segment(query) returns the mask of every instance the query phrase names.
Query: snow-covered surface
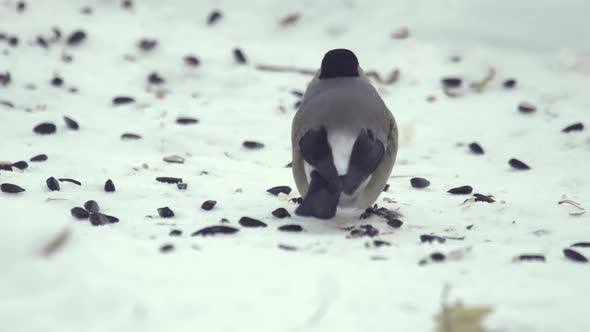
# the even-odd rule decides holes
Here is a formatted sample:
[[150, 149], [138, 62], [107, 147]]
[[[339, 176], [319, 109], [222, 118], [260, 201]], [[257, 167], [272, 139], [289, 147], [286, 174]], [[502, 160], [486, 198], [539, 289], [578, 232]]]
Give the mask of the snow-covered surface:
[[[564, 195], [586, 207], [590, 207], [590, 138], [588, 130], [563, 134], [560, 129], [577, 121], [590, 126], [590, 51], [587, 1], [438, 1], [269, 1], [135, 1], [133, 10], [122, 9], [118, 1], [27, 1], [27, 10], [18, 14], [15, 1], [0, 1], [0, 32], [20, 36], [19, 47], [12, 48], [0, 40], [0, 72], [11, 71], [12, 83], [0, 89], [0, 100], [14, 102], [15, 109], [0, 105], [0, 160], [16, 162], [46, 152], [49, 161], [31, 164], [25, 171], [0, 172], [0, 181], [21, 185], [27, 191], [16, 195], [0, 193], [0, 324], [5, 331], [433, 331], [444, 285], [451, 285], [450, 301], [494, 308], [484, 324], [492, 331], [589, 331], [590, 265], [568, 261], [561, 251], [576, 241], [590, 241], [590, 215], [571, 216], [572, 206], [556, 204]], [[385, 77], [394, 67], [402, 71], [398, 83], [377, 86], [400, 126], [401, 145], [389, 190], [376, 203], [403, 213], [404, 226], [395, 230], [376, 217], [362, 221], [344, 213], [331, 222], [294, 217], [279, 221], [270, 211], [283, 206], [293, 214], [295, 204], [267, 193], [265, 189], [282, 184], [295, 188], [290, 169], [290, 125], [296, 100], [289, 90], [304, 90], [309, 75], [256, 71], [255, 63], [316, 69], [325, 51], [342, 46], [354, 50], [365, 70], [375, 70]], [[117, 224], [98, 227], [71, 218], [69, 209], [94, 198], [104, 212], [121, 218]], [[497, 74], [482, 94], [465, 87], [458, 98], [445, 97], [440, 85], [441, 76], [460, 76], [467, 82], [482, 79], [492, 66]], [[66, 34], [82, 28], [89, 37], [77, 47], [67, 47], [63, 40], [46, 50], [32, 44], [38, 34], [49, 36], [54, 25]], [[367, 249], [368, 237], [349, 239], [343, 227], [359, 222], [377, 227], [391, 246]], [[219, 223], [222, 217], [241, 230], [237, 234], [211, 237], [190, 237], [195, 230]], [[470, 196], [447, 195], [448, 188], [470, 184], [477, 193], [493, 194], [497, 203], [461, 203]], [[71, 236], [50, 258], [40, 255], [41, 248], [66, 228]], [[166, 79], [164, 98], [157, 98], [145, 79], [154, 70]], [[459, 259], [419, 266], [417, 262], [435, 252], [448, 253], [460, 251]], [[62, 182], [60, 192], [49, 192], [44, 182], [49, 176], [80, 179], [82, 187]], [[441, 244], [420, 244], [420, 234], [466, 237]], [[176, 176], [189, 183], [186, 192], [154, 180], [158, 176]], [[236, 223], [242, 215], [266, 221], [267, 229], [245, 229]], [[46, 121], [58, 124], [56, 135], [34, 135], [32, 127]], [[546, 255], [547, 263], [513, 262], [513, 257], [526, 253]], [[160, 42], [153, 52], [142, 52], [135, 46], [140, 38], [155, 38]], [[411, 188], [409, 177], [424, 176], [433, 184], [423, 191]], [[114, 107], [110, 100], [119, 94], [136, 97], [136, 104]], [[276, 227], [289, 223], [301, 224], [307, 231], [299, 234], [279, 232]], [[513, 171], [506, 162], [514, 157], [531, 165], [531, 171]], [[405, 40], [390, 39], [391, 30], [407, 25], [411, 36]], [[207, 14], [217, 7], [225, 15], [214, 26], [206, 26]], [[519, 114], [517, 104], [529, 100], [539, 108], [534, 114]], [[281, 27], [277, 21], [296, 11], [302, 16], [293, 26]], [[487, 152], [482, 156], [471, 155], [464, 144], [478, 141]], [[174, 122], [177, 116], [195, 116], [201, 123], [182, 127]], [[157, 217], [156, 208], [169, 205], [177, 216], [164, 220]], [[67, 129], [61, 118], [66, 114], [81, 123], [79, 132]], [[242, 47], [249, 65], [235, 64], [232, 48]], [[189, 68], [181, 58], [192, 53], [201, 59], [200, 67]], [[249, 150], [242, 147], [244, 139], [265, 143], [263, 150]], [[161, 158], [175, 154], [185, 156], [185, 164], [167, 164]], [[518, 80], [517, 88], [506, 91], [500, 82], [512, 76]], [[54, 73], [64, 78], [65, 86], [59, 89], [48, 84]], [[142, 140], [124, 142], [118, 137], [125, 132], [141, 134]], [[101, 187], [108, 178], [113, 180], [118, 191], [106, 194]], [[212, 211], [201, 210], [200, 205], [207, 198], [219, 201]], [[158, 248], [170, 242], [176, 249], [162, 254]], [[73, 56], [72, 64], [61, 61], [62, 50]], [[94, 10], [90, 16], [79, 13], [87, 3]], [[182, 237], [169, 237], [170, 229], [182, 229]], [[278, 244], [298, 247], [297, 252], [278, 249]], [[450, 62], [451, 55], [460, 55], [462, 62]], [[590, 257], [588, 248], [578, 251]], [[66, 90], [75, 85], [77, 94]]]

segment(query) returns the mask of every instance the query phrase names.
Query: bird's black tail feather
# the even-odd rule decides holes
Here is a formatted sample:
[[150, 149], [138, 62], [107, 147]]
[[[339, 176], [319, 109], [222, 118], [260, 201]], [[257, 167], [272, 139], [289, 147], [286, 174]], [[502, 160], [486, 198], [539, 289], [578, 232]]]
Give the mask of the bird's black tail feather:
[[311, 179], [308, 191], [300, 206], [295, 210], [296, 214], [303, 216], [311, 216], [322, 219], [329, 219], [335, 216], [336, 211], [340, 195], [342, 191], [340, 183], [331, 183], [322, 178], [318, 172], [314, 171], [311, 174]]

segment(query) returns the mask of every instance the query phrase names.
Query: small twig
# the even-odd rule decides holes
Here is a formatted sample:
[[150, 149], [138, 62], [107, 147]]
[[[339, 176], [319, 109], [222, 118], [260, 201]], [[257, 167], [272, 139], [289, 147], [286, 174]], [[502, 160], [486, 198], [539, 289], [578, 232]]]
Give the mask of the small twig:
[[264, 71], [279, 72], [291, 72], [308, 75], [315, 75], [315, 71], [313, 70], [303, 68], [299, 68], [290, 66], [280, 66], [261, 64], [257, 64], [255, 68], [258, 70]]
[[579, 203], [576, 202], [569, 199], [563, 199], [558, 202], [559, 205], [564, 204], [568, 204], [575, 207], [576, 208], [580, 210], [584, 211], [585, 209], [581, 207]]

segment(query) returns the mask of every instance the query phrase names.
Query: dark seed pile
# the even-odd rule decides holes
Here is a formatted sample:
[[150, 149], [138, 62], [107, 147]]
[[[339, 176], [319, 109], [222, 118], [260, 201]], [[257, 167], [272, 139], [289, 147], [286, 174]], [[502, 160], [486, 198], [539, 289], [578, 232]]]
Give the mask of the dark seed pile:
[[257, 219], [252, 218], [244, 216], [239, 219], [239, 224], [244, 227], [256, 228], [259, 227], [267, 227], [267, 224]]

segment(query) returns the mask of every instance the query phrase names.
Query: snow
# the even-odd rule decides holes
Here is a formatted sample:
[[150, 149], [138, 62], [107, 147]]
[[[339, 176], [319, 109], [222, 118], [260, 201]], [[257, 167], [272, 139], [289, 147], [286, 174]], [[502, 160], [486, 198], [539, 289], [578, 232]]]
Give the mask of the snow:
[[[198, 1], [135, 1], [133, 10], [124, 10], [117, 1], [27, 1], [27, 10], [17, 14], [15, 1], [0, 2], [0, 32], [20, 36], [19, 47], [12, 48], [0, 40], [0, 72], [11, 71], [13, 83], [0, 88], [0, 99], [14, 103], [15, 109], [0, 105], [0, 160], [15, 162], [46, 152], [49, 161], [30, 164], [25, 171], [0, 172], [0, 183], [15, 183], [27, 189], [19, 195], [0, 194], [0, 261], [3, 267], [0, 288], [0, 321], [6, 331], [384, 331], [433, 331], [444, 285], [451, 285], [450, 302], [489, 306], [494, 310], [484, 324], [491, 331], [590, 331], [588, 265], [568, 261], [561, 251], [575, 242], [590, 241], [589, 215], [571, 216], [574, 207], [556, 204], [565, 195], [588, 209], [590, 193], [588, 173], [590, 142], [588, 130], [563, 134], [560, 129], [578, 121], [590, 126], [590, 51], [587, 1], [413, 1]], [[266, 189], [286, 184], [295, 190], [288, 197], [298, 197], [290, 169], [290, 126], [296, 100], [289, 90], [304, 90], [310, 75], [256, 71], [255, 63], [316, 69], [326, 51], [337, 46], [353, 49], [365, 70], [376, 70], [384, 77], [395, 67], [402, 73], [398, 83], [376, 86], [399, 123], [401, 144], [389, 189], [376, 204], [401, 211], [404, 225], [395, 230], [376, 217], [361, 221], [346, 211], [330, 222], [294, 216], [295, 203], [266, 193]], [[460, 76], [467, 82], [482, 79], [492, 66], [497, 74], [482, 94], [464, 87], [457, 98], [446, 97], [440, 86], [441, 76]], [[71, 218], [69, 209], [94, 198], [103, 212], [120, 218], [120, 223], [98, 227]], [[38, 34], [49, 36], [54, 25], [66, 34], [82, 28], [89, 37], [77, 47], [66, 47], [63, 41], [45, 50], [32, 44]], [[342, 227], [361, 222], [373, 225], [392, 246], [366, 248], [373, 238], [348, 239]], [[235, 235], [191, 238], [191, 232], [218, 223], [222, 217], [241, 230]], [[461, 203], [470, 196], [449, 195], [446, 190], [461, 185], [472, 185], [476, 193], [493, 194], [497, 203]], [[147, 87], [146, 76], [154, 70], [164, 77], [168, 94], [161, 100]], [[47, 258], [41, 254], [42, 248], [66, 228], [70, 235], [64, 246]], [[77, 178], [83, 186], [62, 183], [60, 192], [49, 192], [44, 182], [49, 176]], [[461, 252], [460, 258], [420, 266], [417, 262], [435, 252], [448, 253]], [[236, 223], [242, 215], [259, 219], [270, 225], [263, 229], [244, 229]], [[188, 185], [186, 192], [154, 180], [158, 176], [181, 177]], [[56, 135], [34, 135], [32, 127], [46, 121], [58, 124]], [[420, 244], [421, 233], [466, 238], [431, 244]], [[140, 38], [155, 38], [160, 42], [153, 52], [142, 52], [135, 46]], [[516, 255], [545, 254], [547, 263], [511, 261]], [[426, 177], [433, 185], [419, 191], [408, 184], [411, 176]], [[531, 171], [512, 171], [506, 162], [514, 157], [532, 166]], [[306, 233], [280, 233], [276, 227], [290, 223], [303, 225]], [[249, 65], [235, 65], [231, 51], [238, 46], [245, 52]], [[391, 40], [390, 32], [405, 25], [411, 32], [407, 40]], [[132, 95], [137, 103], [115, 107], [111, 103], [113, 96]], [[276, 22], [295, 11], [302, 16], [293, 26], [282, 27]], [[519, 114], [516, 106], [524, 100], [538, 106], [535, 114]], [[224, 15], [214, 26], [206, 26], [207, 14], [216, 7]], [[190, 69], [181, 60], [188, 53], [199, 57], [202, 66]], [[293, 215], [290, 219], [276, 220], [270, 211], [283, 206]], [[480, 142], [486, 153], [480, 157], [469, 153], [465, 144]], [[164, 220], [157, 217], [156, 209], [168, 205], [177, 216]], [[174, 122], [179, 115], [199, 118], [199, 124], [180, 126]], [[80, 123], [80, 131], [68, 130], [61, 118], [66, 114]], [[166, 164], [161, 158], [177, 153], [187, 159], [184, 164]], [[244, 139], [265, 143], [263, 150], [249, 150], [242, 147]], [[48, 84], [55, 73], [64, 78], [65, 86], [59, 89]], [[513, 77], [519, 82], [513, 91], [502, 88], [501, 81]], [[219, 201], [211, 212], [199, 209], [207, 198]], [[140, 133], [142, 140], [121, 141], [123, 132]], [[102, 185], [111, 178], [118, 191], [106, 194]], [[169, 242], [176, 250], [165, 254], [158, 249]], [[73, 56], [72, 64], [61, 61], [62, 50]], [[86, 3], [94, 9], [92, 15], [79, 14]], [[167, 236], [171, 229], [182, 229], [181, 238]], [[297, 252], [278, 249], [278, 244], [298, 247]], [[450, 62], [451, 55], [461, 55], [462, 62]], [[66, 91], [71, 85], [79, 88], [78, 94]], [[34, 91], [25, 88], [30, 82], [38, 86]], [[589, 249], [576, 249], [590, 258]], [[134, 56], [134, 62], [124, 60], [124, 55]]]

